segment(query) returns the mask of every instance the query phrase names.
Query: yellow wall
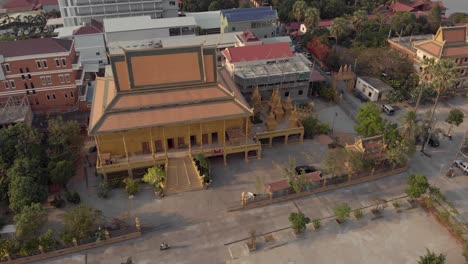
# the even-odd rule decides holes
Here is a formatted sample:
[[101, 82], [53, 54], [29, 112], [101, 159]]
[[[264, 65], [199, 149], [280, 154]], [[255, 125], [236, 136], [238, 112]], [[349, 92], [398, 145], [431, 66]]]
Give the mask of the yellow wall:
[[[202, 136], [200, 131], [200, 127], [203, 134], [208, 134], [208, 143], [212, 144], [211, 133], [218, 132], [218, 144], [222, 144], [225, 136], [223, 132], [224, 121], [220, 120], [199, 124], [201, 123], [166, 127], [142, 129], [134, 130], [123, 132], [99, 135], [96, 136], [96, 140], [100, 153], [109, 153], [112, 155], [125, 155], [125, 147], [127, 150], [129, 154], [143, 154], [143, 148], [142, 143], [147, 142], [150, 144], [152, 136], [152, 143], [160, 139], [164, 149], [168, 141], [163, 139], [173, 138], [175, 147], [177, 148], [178, 137], [183, 137], [185, 145], [188, 146], [191, 134], [196, 136], [197, 145], [201, 145]], [[245, 118], [238, 118], [236, 119], [230, 119], [225, 121], [226, 125], [226, 130], [239, 129], [244, 129]], [[154, 147], [155, 153], [156, 151], [156, 147]], [[151, 152], [151, 145], [150, 147], [150, 154]], [[125, 140], [125, 146], [124, 145], [124, 138]]]

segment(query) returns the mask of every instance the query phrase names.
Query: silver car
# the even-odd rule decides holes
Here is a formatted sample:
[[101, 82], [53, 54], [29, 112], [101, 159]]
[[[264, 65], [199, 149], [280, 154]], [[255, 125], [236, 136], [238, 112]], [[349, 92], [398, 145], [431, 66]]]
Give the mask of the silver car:
[[454, 163], [455, 166], [461, 169], [464, 173], [464, 174], [468, 174], [468, 162], [467, 162], [460, 160], [455, 160]]

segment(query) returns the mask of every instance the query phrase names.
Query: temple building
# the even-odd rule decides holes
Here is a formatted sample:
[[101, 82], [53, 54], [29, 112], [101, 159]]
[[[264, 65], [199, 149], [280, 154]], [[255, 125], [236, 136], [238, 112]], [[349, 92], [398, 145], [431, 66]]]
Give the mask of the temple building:
[[123, 50], [109, 54], [111, 63], [106, 70], [105, 77], [97, 79], [89, 127], [89, 134], [95, 137], [98, 151], [97, 171], [107, 178], [120, 177], [124, 174], [133, 177], [140, 177], [147, 168], [159, 164], [185, 162], [192, 155], [203, 153], [206, 157], [215, 156], [223, 156], [226, 162], [227, 155], [235, 153], [244, 153], [247, 160], [249, 157], [260, 158], [261, 144], [254, 137], [250, 130], [250, 121], [253, 111], [233, 84], [229, 78], [219, 78], [216, 66], [216, 54], [214, 48], [205, 49], [199, 46], [168, 49], [145, 49]]

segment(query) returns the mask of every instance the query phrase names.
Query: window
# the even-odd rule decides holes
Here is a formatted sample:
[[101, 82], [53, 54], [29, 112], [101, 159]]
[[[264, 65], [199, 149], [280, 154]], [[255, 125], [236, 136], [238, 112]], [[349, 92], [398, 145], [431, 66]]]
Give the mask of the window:
[[46, 96], [47, 100], [50, 100], [50, 95], [48, 93]]
[[60, 59], [62, 60], [62, 66], [66, 66], [66, 59], [64, 58]]
[[9, 82], [8, 81], [4, 81], [4, 85], [6, 89], [9, 89]]
[[41, 76], [40, 79], [41, 79], [41, 83], [42, 85], [46, 85], [46, 77], [45, 76]]
[[303, 90], [299, 90], [298, 93], [298, 95], [303, 95]]
[[289, 92], [285, 92], [284, 95], [286, 97], [290, 96], [289, 95]]
[[22, 79], [25, 80], [25, 76], [23, 75], [21, 75]]
[[41, 61], [37, 60], [35, 61], [36, 63], [36, 65], [38, 69], [42, 69]]
[[70, 83], [70, 75], [68, 74], [66, 74], [65, 77], [66, 82], [69, 83]]
[[46, 76], [48, 84], [52, 84], [52, 80], [51, 76]]
[[16, 88], [16, 86], [14, 80], [10, 80], [10, 84], [11, 88], [14, 88], [12, 89]]
[[56, 58], [55, 60], [56, 66], [56, 67], [60, 67], [61, 65], [60, 64], [60, 60]]
[[68, 93], [66, 92], [64, 92], [64, 98], [68, 98]]
[[44, 60], [42, 61], [43, 65], [44, 68], [48, 68], [48, 65], [46, 60]]
[[[40, 104], [39, 103], [38, 99], [37, 98], [36, 96], [35, 101], [36, 105]], [[34, 91], [33, 91], [34, 93], [36, 92]]]
[[32, 79], [31, 74], [28, 74], [28, 79], [31, 80]]
[[96, 52], [96, 56], [99, 56], [100, 54], [100, 52]]
[[464, 58], [464, 62], [468, 62], [468, 58]]
[[55, 101], [56, 100], [56, 96], [53, 92], [52, 97]]
[[11, 70], [9, 64], [4, 64], [4, 65], [6, 72], [10, 72]]
[[20, 69], [20, 73], [23, 73], [23, 69], [21, 67]]
[[70, 97], [73, 98], [74, 96], [74, 94], [71, 90], [70, 92]]
[[29, 90], [27, 90], [26, 93], [28, 96], [30, 95]]
[[26, 67], [26, 72], [30, 72], [29, 69], [29, 67]]
[[64, 76], [63, 75], [59, 75], [59, 79], [60, 83], [64, 83]]
[[33, 90], [33, 94], [36, 94], [36, 92], [37, 91]]
[[236, 31], [236, 27], [232, 27], [232, 31]]
[[34, 83], [31, 82], [30, 84], [31, 88], [35, 88]]
[[101, 60], [99, 60], [98, 63], [101, 64], [104, 62]]
[[26, 89], [28, 89], [28, 87], [27, 83], [24, 83], [25, 90]]
[[169, 5], [171, 6], [175, 6], [175, 1], [169, 1]]

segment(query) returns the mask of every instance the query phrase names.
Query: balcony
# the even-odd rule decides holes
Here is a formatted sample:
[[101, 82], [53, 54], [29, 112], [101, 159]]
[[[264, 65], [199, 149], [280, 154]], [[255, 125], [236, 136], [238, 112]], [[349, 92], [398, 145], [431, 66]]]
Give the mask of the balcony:
[[78, 70], [76, 73], [75, 85], [76, 84], [78, 86], [82, 86], [83, 84], [85, 73], [83, 70]]
[[72, 69], [74, 70], [78, 70], [82, 68], [82, 64], [79, 56], [80, 55], [75, 56], [74, 61], [72, 63]]

